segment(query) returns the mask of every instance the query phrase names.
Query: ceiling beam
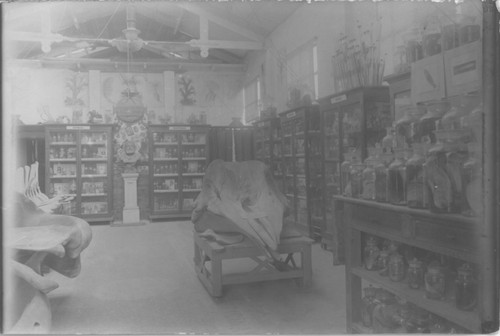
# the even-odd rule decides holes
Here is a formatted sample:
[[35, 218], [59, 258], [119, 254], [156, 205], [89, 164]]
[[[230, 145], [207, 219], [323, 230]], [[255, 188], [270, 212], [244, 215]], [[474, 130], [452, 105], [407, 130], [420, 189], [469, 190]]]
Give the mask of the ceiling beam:
[[173, 34], [174, 38], [177, 34], [179, 30], [180, 25], [185, 13], [185, 10], [183, 9], [181, 9], [181, 14], [179, 15], [174, 28]]
[[194, 39], [187, 42], [189, 45], [200, 48], [204, 47], [209, 48], [230, 49], [253, 50], [259, 50], [264, 49], [264, 45], [262, 42], [244, 41], [236, 41], [214, 40], [198, 40]]
[[187, 3], [181, 2], [174, 2], [175, 6], [182, 8], [201, 17], [204, 17], [218, 25], [230, 30], [242, 36], [255, 41], [264, 42], [265, 37], [250, 30], [246, 29], [223, 18], [219, 16], [213, 14], [205, 10], [194, 4]]
[[41, 60], [17, 60], [9, 61], [9, 66], [17, 66], [43, 68], [71, 69], [76, 70], [79, 64], [80, 69], [91, 70], [98, 70], [112, 72], [121, 72], [125, 71], [136, 72], [176, 71], [182, 70], [185, 71], [219, 71], [244, 73], [246, 70], [246, 65], [242, 64], [225, 64], [208, 62], [204, 63], [185, 61], [174, 61], [166, 59], [162, 60], [153, 60], [149, 59], [141, 60], [134, 60], [133, 62], [119, 61], [115, 61], [107, 59], [90, 59], [84, 58], [62, 59], [53, 58]]
[[219, 59], [227, 63], [234, 64], [243, 64], [243, 59], [231, 53], [221, 49], [211, 49], [209, 52], [211, 56]]

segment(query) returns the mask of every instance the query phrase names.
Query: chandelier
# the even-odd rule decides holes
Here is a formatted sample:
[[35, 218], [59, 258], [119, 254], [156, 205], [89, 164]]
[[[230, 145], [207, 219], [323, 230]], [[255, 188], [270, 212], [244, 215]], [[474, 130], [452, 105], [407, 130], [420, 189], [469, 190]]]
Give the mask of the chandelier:
[[115, 39], [109, 42], [114, 46], [121, 52], [134, 52], [138, 51], [143, 47], [144, 41], [139, 37], [140, 31], [135, 26], [135, 14], [133, 6], [127, 4], [126, 11], [126, 16], [127, 28], [123, 29], [122, 32], [124, 36], [124, 39]]

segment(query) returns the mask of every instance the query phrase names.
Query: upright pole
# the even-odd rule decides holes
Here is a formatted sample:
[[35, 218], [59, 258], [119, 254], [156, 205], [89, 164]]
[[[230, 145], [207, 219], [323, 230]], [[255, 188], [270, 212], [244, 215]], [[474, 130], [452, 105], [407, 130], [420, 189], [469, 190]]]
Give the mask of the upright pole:
[[495, 150], [497, 126], [496, 118], [498, 114], [497, 97], [498, 92], [497, 83], [498, 70], [497, 65], [498, 13], [494, 0], [482, 0], [483, 16], [482, 47], [482, 98], [484, 115], [483, 132], [483, 153], [482, 157], [483, 171], [483, 200], [484, 208], [480, 246], [484, 263], [481, 263], [481, 276], [482, 304], [481, 311], [483, 321], [482, 325], [483, 333], [491, 333], [498, 330], [499, 320], [499, 300], [498, 271], [498, 224], [496, 215], [498, 193], [496, 180], [497, 176]]

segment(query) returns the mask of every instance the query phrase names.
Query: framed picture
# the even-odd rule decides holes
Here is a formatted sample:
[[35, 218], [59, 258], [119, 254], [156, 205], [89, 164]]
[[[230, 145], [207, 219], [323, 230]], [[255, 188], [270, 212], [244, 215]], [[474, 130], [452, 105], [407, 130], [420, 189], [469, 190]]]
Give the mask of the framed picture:
[[474, 41], [474, 42], [466, 44], [457, 48], [445, 51], [444, 58], [445, 75], [446, 79], [446, 85], [448, 96], [454, 96], [468, 93], [479, 90], [481, 85], [482, 51], [481, 41]]
[[439, 54], [427, 57], [413, 63], [411, 67], [411, 95], [413, 103], [424, 102], [434, 100], [440, 100], [446, 96], [445, 81], [443, 58], [443, 54]]

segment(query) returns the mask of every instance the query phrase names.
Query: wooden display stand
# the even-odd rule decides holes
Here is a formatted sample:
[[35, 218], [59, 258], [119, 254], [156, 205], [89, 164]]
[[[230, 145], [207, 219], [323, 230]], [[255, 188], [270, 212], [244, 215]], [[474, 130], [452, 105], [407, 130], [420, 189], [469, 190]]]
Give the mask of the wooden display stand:
[[[279, 271], [265, 260], [262, 251], [246, 239], [243, 242], [227, 246], [223, 246], [200, 237], [198, 233], [194, 232], [194, 246], [195, 250], [194, 261], [195, 270], [199, 278], [209, 293], [215, 297], [219, 297], [223, 294], [222, 289], [222, 285], [249, 283], [261, 281], [285, 279], [297, 279], [300, 287], [307, 287], [311, 286], [312, 270], [311, 247], [313, 240], [305, 237], [282, 238], [277, 250], [279, 254], [286, 254], [285, 264], [289, 265], [289, 269], [285, 271]], [[226, 259], [236, 259], [239, 258], [249, 258], [257, 262], [257, 266], [249, 272], [230, 274], [224, 274], [222, 268], [222, 261]], [[296, 265], [293, 255], [300, 252], [300, 266]], [[210, 260], [211, 264], [210, 271], [204, 264]]]

